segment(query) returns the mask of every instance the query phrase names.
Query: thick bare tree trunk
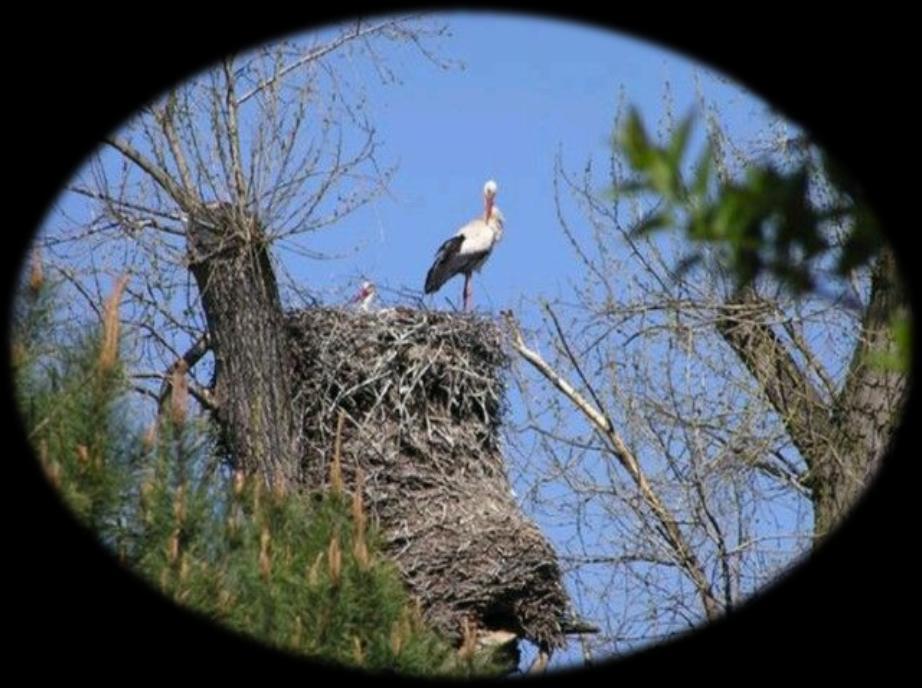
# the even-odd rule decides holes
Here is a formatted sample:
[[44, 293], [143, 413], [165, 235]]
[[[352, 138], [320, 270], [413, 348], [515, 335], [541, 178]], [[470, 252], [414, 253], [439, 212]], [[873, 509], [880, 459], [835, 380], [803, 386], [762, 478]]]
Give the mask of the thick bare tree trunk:
[[832, 405], [832, 420], [834, 432], [831, 444], [824, 455], [818, 457], [813, 468], [813, 498], [815, 510], [815, 529], [818, 536], [828, 532], [855, 501], [887, 451], [895, 430], [907, 388], [907, 374], [875, 363], [874, 358], [896, 354], [896, 345], [893, 339], [892, 326], [894, 316], [907, 312], [905, 294], [900, 281], [895, 258], [891, 250], [885, 249], [874, 271], [870, 301], [862, 321], [861, 336], [852, 357], [844, 386]]
[[815, 517], [814, 532], [818, 539], [835, 526], [854, 503], [886, 452], [893, 434], [906, 389], [906, 374], [875, 363], [874, 358], [895, 352], [892, 328], [893, 317], [906, 310], [905, 295], [900, 285], [896, 262], [891, 250], [886, 247], [873, 271], [869, 304], [862, 319], [861, 330], [844, 385], [833, 400], [824, 397], [797, 363], [784, 342], [760, 316], [760, 304], [750, 290], [725, 308], [717, 326], [721, 334], [760, 385], [772, 405], [781, 417], [792, 440], [807, 464]]
[[289, 354], [276, 279], [267, 253], [264, 234], [257, 219], [228, 204], [215, 204], [203, 208], [190, 218], [188, 232], [190, 268], [199, 288], [216, 363], [214, 393], [219, 424], [231, 454], [240, 468], [249, 473], [259, 473], [269, 484], [295, 485], [300, 471], [299, 426], [291, 382]]

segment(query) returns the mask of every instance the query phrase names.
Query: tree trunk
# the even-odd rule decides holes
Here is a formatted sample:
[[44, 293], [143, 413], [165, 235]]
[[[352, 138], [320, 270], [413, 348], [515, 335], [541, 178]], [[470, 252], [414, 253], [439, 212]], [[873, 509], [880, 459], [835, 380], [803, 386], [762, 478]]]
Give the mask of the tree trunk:
[[907, 388], [905, 372], [888, 368], [873, 359], [897, 353], [892, 328], [894, 316], [907, 315], [908, 310], [894, 255], [889, 248], [884, 250], [873, 273], [871, 297], [862, 321], [860, 338], [853, 353], [845, 383], [832, 405], [833, 438], [827, 451], [814, 462], [812, 480], [816, 535], [821, 536], [834, 527], [846, 510], [852, 506], [871, 477], [888, 449], [897, 424]]
[[225, 442], [238, 467], [249, 473], [260, 473], [269, 484], [296, 485], [300, 470], [299, 431], [290, 376], [289, 354], [276, 279], [267, 253], [264, 233], [257, 219], [228, 204], [213, 204], [201, 209], [190, 218], [188, 232], [190, 268], [199, 288], [215, 360], [215, 378], [214, 391], [218, 420]]
[[906, 304], [892, 250], [885, 247], [873, 271], [870, 298], [844, 385], [832, 401], [817, 390], [789, 352], [785, 343], [760, 316], [760, 303], [750, 290], [725, 307], [717, 324], [718, 331], [761, 386], [768, 399], [781, 418], [808, 468], [807, 484], [812, 488], [811, 497], [814, 508], [814, 534], [819, 539], [835, 526], [854, 503], [888, 449], [906, 389], [906, 372], [888, 369], [873, 360], [877, 357], [895, 352], [892, 328], [893, 317], [905, 312]]

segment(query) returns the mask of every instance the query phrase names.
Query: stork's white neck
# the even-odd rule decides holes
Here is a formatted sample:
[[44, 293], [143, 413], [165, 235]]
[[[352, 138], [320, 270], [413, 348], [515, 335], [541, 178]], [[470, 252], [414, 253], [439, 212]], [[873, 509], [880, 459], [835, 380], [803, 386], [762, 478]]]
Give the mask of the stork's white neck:
[[494, 206], [489, 219], [486, 223], [490, 226], [494, 233], [494, 242], [499, 241], [502, 237], [505, 219], [502, 213], [498, 207]]

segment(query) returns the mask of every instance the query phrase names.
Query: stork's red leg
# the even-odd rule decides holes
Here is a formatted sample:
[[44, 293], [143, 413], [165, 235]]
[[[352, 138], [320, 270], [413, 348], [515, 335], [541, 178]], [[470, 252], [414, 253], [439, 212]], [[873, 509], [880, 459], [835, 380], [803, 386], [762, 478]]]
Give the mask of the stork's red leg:
[[463, 300], [464, 304], [464, 311], [469, 311], [471, 306], [472, 289], [471, 288], [471, 276], [468, 272], [465, 277]]

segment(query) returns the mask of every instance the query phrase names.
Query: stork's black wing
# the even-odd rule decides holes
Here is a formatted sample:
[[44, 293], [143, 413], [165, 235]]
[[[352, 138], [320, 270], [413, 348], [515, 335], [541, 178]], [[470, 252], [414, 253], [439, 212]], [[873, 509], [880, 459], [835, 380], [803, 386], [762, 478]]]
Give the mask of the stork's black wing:
[[425, 293], [431, 293], [437, 291], [444, 283], [458, 272], [455, 266], [464, 239], [464, 235], [456, 235], [443, 243], [437, 251], [435, 260], [427, 274], [425, 282]]

